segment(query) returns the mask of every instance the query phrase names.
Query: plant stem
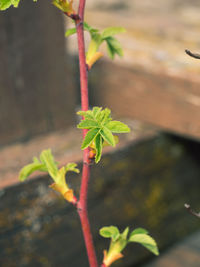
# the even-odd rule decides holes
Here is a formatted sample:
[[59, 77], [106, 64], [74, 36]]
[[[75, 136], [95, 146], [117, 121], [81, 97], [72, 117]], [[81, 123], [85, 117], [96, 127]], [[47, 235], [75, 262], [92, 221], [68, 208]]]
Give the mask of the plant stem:
[[[81, 185], [80, 192], [80, 198], [77, 206], [82, 228], [85, 244], [87, 251], [88, 259], [91, 267], [98, 267], [95, 250], [88, 217], [87, 204], [88, 187], [88, 183], [90, 178], [90, 165], [89, 152], [89, 148], [85, 148], [83, 156], [83, 165]], [[84, 16], [85, 4], [85, 0], [80, 0], [79, 4], [79, 8], [78, 15], [79, 17], [76, 21], [75, 19], [77, 31], [78, 44], [79, 56], [80, 79], [81, 93], [81, 105], [83, 111], [87, 111], [89, 107], [88, 90], [88, 77], [86, 61], [85, 54], [84, 31], [83, 26]], [[87, 133], [87, 129], [83, 129], [83, 139]]]

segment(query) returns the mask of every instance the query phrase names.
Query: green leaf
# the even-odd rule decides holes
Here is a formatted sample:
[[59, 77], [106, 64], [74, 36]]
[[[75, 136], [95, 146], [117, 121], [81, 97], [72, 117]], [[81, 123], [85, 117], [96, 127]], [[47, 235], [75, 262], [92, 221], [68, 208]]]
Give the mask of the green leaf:
[[82, 149], [85, 149], [87, 147], [94, 141], [94, 147], [96, 150], [95, 162], [98, 163], [101, 158], [103, 144], [107, 143], [108, 145], [115, 146], [118, 142], [118, 138], [113, 137], [112, 131], [118, 133], [122, 133], [129, 132], [130, 130], [128, 126], [118, 121], [113, 121], [112, 123], [111, 113], [110, 109], [107, 108], [103, 109], [100, 107], [95, 107], [91, 110], [85, 111], [81, 111], [77, 112], [77, 114], [84, 117], [77, 127], [80, 129], [90, 129], [84, 140], [82, 145]]
[[109, 57], [112, 59], [114, 59], [115, 54], [117, 54], [122, 57], [123, 55], [123, 51], [121, 45], [117, 39], [113, 37], [109, 37], [105, 39], [105, 40], [107, 44], [107, 48]]
[[63, 167], [59, 169], [56, 175], [56, 178], [54, 178], [55, 183], [61, 185], [65, 188], [66, 187], [66, 183], [65, 178], [66, 171], [64, 167]]
[[95, 128], [99, 127], [99, 124], [94, 120], [84, 119], [86, 120], [82, 120], [77, 126], [77, 128], [82, 129], [89, 129], [93, 128], [97, 127]]
[[104, 39], [117, 34], [126, 32], [125, 28], [121, 27], [109, 27], [105, 29], [104, 30], [102, 34], [102, 39]]
[[0, 0], [0, 10], [5, 10], [11, 6], [18, 7], [18, 5], [20, 1], [21, 0]]
[[87, 31], [92, 35], [94, 33], [100, 32], [98, 31], [100, 30], [93, 28], [85, 22], [84, 23], [84, 30]]
[[100, 112], [95, 116], [97, 120], [102, 126], [107, 123], [112, 119], [110, 113], [111, 115], [111, 113], [110, 109], [106, 108]]
[[100, 132], [101, 135], [104, 140], [108, 142], [111, 146], [115, 146], [115, 140], [111, 132], [108, 128], [104, 127], [103, 127]]
[[117, 240], [120, 235], [118, 228], [114, 226], [110, 226], [108, 227], [104, 227], [100, 229], [100, 232], [99, 232], [102, 237], [107, 238], [113, 238], [111, 239], [115, 242]]
[[65, 173], [69, 172], [67, 171], [72, 171], [76, 173], [79, 173], [80, 172], [78, 168], [77, 169], [77, 164], [75, 163], [68, 163], [65, 167]]
[[100, 107], [93, 107], [93, 108], [92, 112], [95, 118], [96, 118], [101, 111], [103, 109]]
[[129, 227], [126, 227], [122, 234], [121, 233], [121, 237], [125, 240], [127, 240], [127, 236], [129, 231]]
[[148, 231], [146, 229], [142, 228], [138, 228], [134, 230], [133, 230], [130, 235], [130, 237], [136, 234], [148, 234]]
[[95, 162], [98, 163], [100, 161], [102, 153], [102, 145], [103, 141], [102, 143], [102, 138], [100, 134], [99, 133], [96, 137], [94, 142], [95, 142], [96, 153], [95, 158]]
[[[16, 8], [17, 7], [18, 7], [20, 0], [0, 0], [0, 10], [5, 10], [12, 6]], [[35, 2], [38, 0], [32, 0]]]
[[86, 54], [86, 60], [89, 61], [95, 54], [97, 52], [102, 41], [101, 36], [99, 33], [93, 33], [91, 39], [88, 49], [87, 53]]
[[71, 28], [67, 30], [65, 34], [66, 37], [70, 37], [68, 36], [72, 35], [76, 33], [76, 28]]
[[19, 174], [19, 177], [20, 181], [23, 181], [30, 175], [34, 172], [38, 170], [39, 171], [44, 171], [45, 166], [41, 163], [38, 161], [37, 163], [36, 161], [32, 163], [27, 165], [22, 168]]
[[130, 239], [129, 237], [129, 242], [135, 242], [139, 243], [145, 247], [150, 251], [156, 255], [159, 255], [159, 253], [157, 245], [154, 239], [150, 236], [146, 234], [133, 234], [135, 235], [131, 235]]
[[96, 128], [89, 130], [84, 139], [82, 144], [81, 149], [85, 149], [86, 148], [92, 143], [99, 132], [99, 128]]
[[54, 159], [50, 149], [42, 151], [41, 156], [40, 154], [40, 159], [41, 161], [46, 167], [51, 177], [55, 180], [57, 176], [58, 170], [57, 165]]
[[77, 112], [77, 114], [83, 117], [85, 118], [83, 119], [89, 119], [93, 120], [94, 118], [93, 114], [91, 110], [87, 110], [89, 111], [81, 111]]
[[119, 121], [111, 121], [107, 123], [106, 126], [111, 132], [116, 133], [125, 133], [130, 132], [130, 128], [125, 124]]

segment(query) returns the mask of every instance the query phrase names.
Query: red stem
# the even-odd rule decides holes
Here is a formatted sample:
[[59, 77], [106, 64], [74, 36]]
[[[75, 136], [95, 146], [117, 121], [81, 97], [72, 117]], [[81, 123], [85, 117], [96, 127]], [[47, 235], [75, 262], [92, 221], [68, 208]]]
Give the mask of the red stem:
[[[85, 148], [83, 156], [83, 167], [81, 184], [80, 193], [80, 198], [77, 206], [82, 228], [84, 238], [87, 251], [88, 259], [91, 267], [98, 267], [97, 259], [90, 227], [88, 216], [87, 206], [88, 184], [90, 176], [90, 165], [89, 152], [89, 148]], [[80, 0], [79, 5], [78, 18], [79, 19], [75, 20], [76, 24], [78, 41], [79, 59], [80, 76], [81, 96], [81, 105], [83, 111], [87, 111], [89, 107], [88, 90], [88, 77], [86, 61], [85, 54], [84, 31], [83, 26], [84, 16], [85, 4], [85, 0]], [[83, 130], [83, 139], [87, 133], [87, 130]]]

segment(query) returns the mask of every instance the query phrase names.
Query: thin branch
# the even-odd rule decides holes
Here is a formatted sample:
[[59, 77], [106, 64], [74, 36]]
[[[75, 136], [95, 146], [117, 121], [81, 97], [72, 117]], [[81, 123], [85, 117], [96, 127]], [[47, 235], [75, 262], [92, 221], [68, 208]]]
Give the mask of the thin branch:
[[184, 204], [184, 206], [188, 211], [189, 213], [196, 217], [200, 219], [200, 212], [198, 213], [192, 210], [190, 205], [188, 204]]
[[[80, 198], [77, 206], [82, 228], [84, 238], [87, 251], [88, 259], [91, 267], [98, 267], [97, 259], [92, 237], [88, 215], [87, 203], [88, 189], [88, 185], [90, 177], [90, 163], [89, 152], [90, 152], [89, 148], [85, 148], [83, 156], [83, 165], [81, 185], [80, 192]], [[80, 77], [81, 95], [81, 106], [83, 111], [87, 111], [89, 107], [88, 86], [88, 74], [86, 62], [85, 52], [84, 31], [83, 26], [84, 16], [85, 4], [86, 0], [80, 0], [79, 2], [78, 17], [75, 21], [76, 25], [78, 42], [79, 60]], [[89, 130], [83, 129], [83, 139]]]
[[186, 49], [185, 51], [187, 55], [188, 55], [194, 58], [199, 59], [200, 59], [200, 54], [191, 52], [191, 51]]

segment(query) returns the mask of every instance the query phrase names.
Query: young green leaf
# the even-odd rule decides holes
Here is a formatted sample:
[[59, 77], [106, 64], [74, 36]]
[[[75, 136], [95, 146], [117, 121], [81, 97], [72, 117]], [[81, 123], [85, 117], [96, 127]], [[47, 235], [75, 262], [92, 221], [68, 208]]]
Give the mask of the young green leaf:
[[[2, 11], [7, 9], [12, 6], [16, 8], [17, 7], [18, 7], [20, 0], [0, 0], [0, 10], [2, 10]], [[38, 0], [32, 0], [35, 2]]]
[[111, 146], [115, 146], [115, 140], [111, 132], [108, 128], [104, 127], [103, 127], [100, 132], [101, 135], [104, 140], [108, 142]]
[[[92, 37], [92, 34], [97, 33], [100, 31], [96, 29], [91, 27], [92, 26], [89, 26], [85, 21], [83, 25], [84, 25], [84, 30], [89, 32], [91, 35]], [[65, 36], [67, 37], [76, 33], [76, 28], [74, 27], [75, 28], [71, 28], [66, 31]]]
[[137, 234], [148, 234], [148, 231], [146, 229], [142, 228], [138, 228], [134, 230], [131, 232], [131, 233], [129, 238], [134, 235]]
[[85, 149], [86, 148], [92, 143], [99, 132], [101, 130], [98, 128], [94, 128], [90, 130], [89, 130], [84, 139], [82, 144], [81, 149]]
[[58, 171], [57, 165], [54, 159], [50, 149], [42, 151], [41, 156], [40, 154], [40, 159], [41, 161], [46, 167], [50, 175], [53, 179], [57, 179], [56, 178]]
[[125, 124], [119, 121], [111, 121], [107, 123], [106, 126], [111, 132], [116, 133], [126, 133], [130, 132], [130, 128]]
[[99, 30], [92, 27], [85, 22], [84, 23], [84, 30], [89, 32], [91, 34], [99, 32]]
[[108, 226], [110, 227], [104, 227], [100, 229], [100, 235], [105, 238], [110, 238], [114, 241], [116, 241], [120, 235], [120, 233], [117, 227], [113, 226]]
[[129, 227], [126, 227], [122, 234], [121, 233], [121, 237], [125, 240], [127, 240], [127, 236], [129, 232]]
[[91, 145], [91, 148], [96, 150], [95, 160], [96, 164], [100, 160], [102, 151], [102, 147], [106, 145], [105, 144], [109, 145], [114, 146], [118, 143], [118, 138], [114, 136], [113, 136], [112, 132], [121, 133], [125, 133], [130, 131], [129, 127], [126, 125], [118, 121], [112, 121], [110, 108], [109, 110], [108, 108], [103, 109], [99, 107], [95, 107], [91, 110], [85, 111], [80, 111], [76, 114], [78, 114], [84, 117], [78, 125], [77, 127], [81, 129], [91, 129], [86, 136], [84, 140], [82, 145], [82, 149], [86, 148], [87, 147], [93, 142], [94, 142], [94, 146]]
[[75, 34], [76, 32], [76, 28], [71, 28], [69, 29], [65, 32], [65, 36], [68, 37], [71, 35]]
[[93, 107], [92, 112], [95, 118], [96, 118], [98, 114], [102, 111], [102, 108], [100, 107]]
[[99, 126], [99, 124], [94, 120], [84, 119], [86, 120], [82, 120], [77, 126], [77, 128], [82, 129], [87, 129], [96, 128], [94, 127], [98, 128]]
[[159, 253], [157, 245], [154, 239], [150, 236], [146, 234], [133, 234], [135, 235], [131, 235], [129, 239], [129, 242], [135, 242], [139, 243], [145, 247], [150, 251], [156, 255], [159, 255]]
[[90, 61], [95, 54], [97, 52], [102, 41], [101, 36], [99, 33], [93, 33], [91, 39], [88, 50], [86, 54], [86, 61]]
[[114, 59], [115, 55], [116, 54], [117, 54], [122, 57], [123, 55], [123, 51], [121, 45], [117, 39], [113, 37], [109, 37], [105, 39], [105, 40], [107, 44], [107, 48], [109, 57], [112, 59]]
[[95, 156], [95, 162], [98, 163], [100, 161], [102, 152], [102, 145], [103, 141], [102, 143], [102, 138], [100, 134], [99, 133], [96, 137], [94, 142], [95, 142], [96, 155]]
[[19, 178], [21, 182], [22, 181], [26, 180], [26, 178], [34, 172], [38, 170], [39, 171], [44, 171], [44, 165], [42, 163], [38, 162], [34, 162], [32, 163], [27, 165], [22, 168], [19, 174]]
[[69, 172], [67, 171], [72, 171], [76, 173], [79, 173], [80, 172], [78, 168], [77, 169], [77, 164], [75, 163], [68, 163], [65, 167], [65, 173]]
[[109, 250], [104, 252], [104, 257], [103, 261], [104, 265], [109, 266], [114, 262], [123, 256], [122, 252], [129, 242], [135, 242], [139, 243], [145, 247], [156, 255], [158, 255], [159, 254], [158, 249], [156, 243], [154, 239], [148, 235], [146, 230], [142, 228], [138, 228], [133, 231], [130, 235], [129, 239], [127, 240], [128, 233], [129, 231], [129, 227], [127, 227], [121, 234], [118, 229], [118, 228], [114, 226], [109, 226], [111, 227], [104, 227], [100, 229], [100, 235], [106, 238], [111, 238], [110, 247], [109, 245]]
[[57, 8], [66, 13], [69, 15], [74, 14], [73, 5], [73, 0], [64, 0], [66, 1], [60, 0], [53, 0], [52, 2]]
[[18, 5], [20, 1], [21, 0], [1, 0], [0, 3], [0, 10], [5, 10], [11, 6], [18, 7]]
[[121, 27], [109, 27], [105, 29], [104, 30], [102, 33], [102, 39], [105, 39], [109, 37], [117, 34], [126, 32], [125, 28]]
[[94, 118], [93, 112], [90, 110], [86, 111], [81, 111], [77, 112], [77, 114], [83, 117], [85, 118], [83, 119], [86, 119], [93, 120]]

